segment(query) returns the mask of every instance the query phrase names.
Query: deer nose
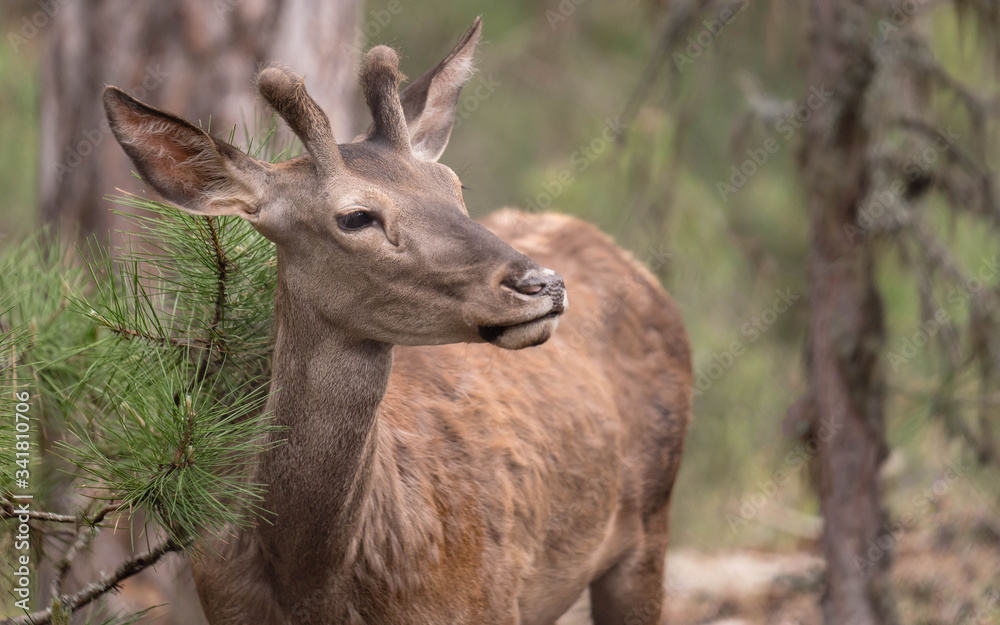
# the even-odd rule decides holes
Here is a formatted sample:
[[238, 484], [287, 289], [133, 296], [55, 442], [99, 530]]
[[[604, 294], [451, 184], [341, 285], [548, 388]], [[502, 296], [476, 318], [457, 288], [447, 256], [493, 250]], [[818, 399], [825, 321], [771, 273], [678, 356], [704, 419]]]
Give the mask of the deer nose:
[[534, 268], [515, 277], [511, 276], [504, 280], [503, 285], [518, 293], [534, 297], [550, 297], [559, 313], [565, 306], [565, 287], [563, 278], [550, 269]]

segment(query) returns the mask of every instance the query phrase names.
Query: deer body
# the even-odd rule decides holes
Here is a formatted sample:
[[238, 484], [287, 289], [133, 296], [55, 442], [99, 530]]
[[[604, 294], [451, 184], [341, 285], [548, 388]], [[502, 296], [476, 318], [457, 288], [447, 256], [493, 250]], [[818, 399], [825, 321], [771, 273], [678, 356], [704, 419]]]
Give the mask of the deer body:
[[[590, 583], [615, 565], [638, 568], [628, 609], [642, 611], [649, 599], [660, 601], [670, 493], [688, 420], [689, 350], [677, 309], [648, 273], [595, 229], [574, 219], [555, 215], [530, 216], [505, 210], [486, 223], [516, 247], [560, 271], [576, 298], [559, 331], [545, 345], [510, 356], [484, 346], [440, 346], [373, 350], [339, 361], [326, 350], [337, 348], [305, 337], [287, 337], [279, 324], [274, 380], [294, 405], [294, 417], [284, 419], [280, 398], [273, 407], [280, 423], [289, 426], [284, 456], [271, 458], [262, 476], [285, 486], [272, 490], [267, 509], [294, 511], [295, 519], [277, 523], [262, 536], [244, 535], [227, 557], [195, 572], [210, 622], [247, 623], [266, 613], [277, 623], [553, 623]], [[299, 338], [315, 348], [319, 362], [346, 365], [330, 376], [333, 387], [308, 388], [318, 374], [308, 357], [283, 372], [286, 346], [297, 358], [310, 352], [292, 347]], [[343, 388], [352, 385], [364, 393], [357, 404], [339, 407], [331, 398], [357, 395]], [[305, 418], [302, 402], [313, 404], [315, 413]], [[330, 483], [337, 484], [339, 497], [330, 497]], [[316, 327], [298, 320], [291, 327]], [[323, 483], [323, 499], [313, 492]]]
[[[336, 146], [321, 113], [292, 74], [269, 69], [259, 78], [262, 92], [300, 136], [310, 154], [273, 166], [257, 163], [173, 117], [111, 91], [105, 100], [116, 136], [147, 180], [168, 199], [197, 214], [241, 214], [276, 243], [279, 257], [271, 409], [285, 442], [260, 457], [257, 479], [269, 485], [264, 506], [274, 517], [227, 537], [216, 556], [195, 561], [197, 588], [210, 623], [552, 624], [590, 585], [595, 623], [609, 624], [662, 607], [669, 504], [690, 412], [691, 355], [679, 313], [653, 276], [594, 228], [569, 217], [501, 212], [480, 226], [467, 217], [453, 173], [434, 162], [448, 140], [458, 94], [480, 29], [479, 21], [444, 62], [398, 95], [394, 53], [376, 47], [366, 59], [361, 80], [375, 123], [359, 142]], [[522, 351], [510, 354], [474, 341]]]

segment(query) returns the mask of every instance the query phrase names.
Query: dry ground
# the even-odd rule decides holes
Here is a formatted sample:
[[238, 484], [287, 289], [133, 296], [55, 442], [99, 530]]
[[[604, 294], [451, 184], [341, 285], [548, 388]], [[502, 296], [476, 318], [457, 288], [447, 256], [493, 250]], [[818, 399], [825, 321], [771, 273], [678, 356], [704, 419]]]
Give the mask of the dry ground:
[[[668, 602], [665, 623], [672, 625], [802, 625], [822, 624], [817, 602], [822, 592], [823, 560], [813, 552], [774, 553], [742, 551], [711, 555], [679, 549], [668, 557]], [[961, 518], [935, 519], [924, 528], [903, 533], [899, 538], [895, 558], [893, 578], [901, 625], [975, 625], [1000, 624], [1000, 526], [993, 515], [976, 514]], [[590, 624], [585, 596], [557, 625], [579, 625]], [[640, 606], [626, 625], [652, 625]]]

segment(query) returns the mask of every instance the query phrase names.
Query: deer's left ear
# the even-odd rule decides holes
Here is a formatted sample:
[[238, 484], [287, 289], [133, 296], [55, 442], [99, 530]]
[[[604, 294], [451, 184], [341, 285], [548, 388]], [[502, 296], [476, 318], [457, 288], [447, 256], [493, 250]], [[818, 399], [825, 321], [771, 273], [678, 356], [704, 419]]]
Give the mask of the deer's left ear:
[[207, 216], [238, 215], [256, 222], [264, 201], [264, 188], [268, 165], [250, 157], [231, 145], [215, 138], [187, 121], [141, 102], [115, 87], [109, 86], [104, 90], [103, 101], [112, 132], [145, 181], [167, 200], [188, 213]]
[[437, 161], [447, 145], [454, 122], [461, 89], [474, 71], [473, 60], [476, 47], [481, 35], [482, 25], [481, 17], [477, 17], [469, 30], [448, 56], [434, 68], [411, 83], [399, 94], [407, 124], [413, 153], [418, 158], [428, 161]]

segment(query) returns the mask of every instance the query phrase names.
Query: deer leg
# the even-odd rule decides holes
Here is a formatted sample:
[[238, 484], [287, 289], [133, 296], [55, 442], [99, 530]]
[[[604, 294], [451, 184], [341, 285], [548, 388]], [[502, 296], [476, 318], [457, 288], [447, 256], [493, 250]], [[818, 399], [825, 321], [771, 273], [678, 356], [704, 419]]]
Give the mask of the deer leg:
[[664, 580], [667, 542], [665, 536], [646, 540], [602, 576], [590, 584], [591, 606], [594, 625], [660, 625], [664, 606], [665, 593]]

